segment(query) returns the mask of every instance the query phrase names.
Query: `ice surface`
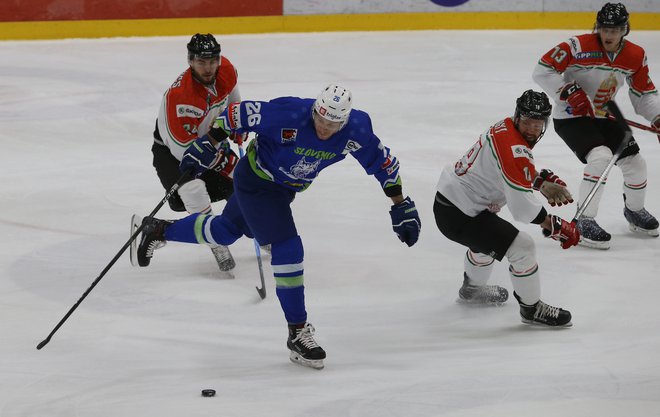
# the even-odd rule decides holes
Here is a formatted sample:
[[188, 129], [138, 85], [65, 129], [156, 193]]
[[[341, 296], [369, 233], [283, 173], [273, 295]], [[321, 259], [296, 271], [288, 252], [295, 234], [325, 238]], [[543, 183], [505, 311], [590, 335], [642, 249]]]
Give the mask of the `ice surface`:
[[[10, 42], [0, 43], [0, 160], [2, 187], [0, 194], [0, 416], [5, 417], [265, 416], [278, 417], [599, 416], [660, 416], [660, 317], [657, 306], [660, 289], [660, 240], [632, 236], [623, 217], [621, 171], [614, 167], [599, 211], [599, 223], [613, 235], [612, 250], [560, 249], [557, 243], [543, 238], [537, 226], [516, 224], [535, 238], [545, 301], [572, 311], [574, 328], [561, 330], [535, 329], [521, 324], [514, 299], [501, 308], [476, 308], [455, 303], [462, 276], [464, 249], [443, 237], [435, 226], [432, 211], [434, 188], [442, 166], [458, 159], [486, 127], [512, 113], [516, 96], [535, 85], [530, 76], [538, 57], [575, 31], [432, 31], [416, 32], [220, 36], [224, 54], [237, 66], [243, 98], [266, 99], [284, 95], [313, 96], [330, 81], [351, 88], [356, 106], [370, 113], [377, 133], [401, 160], [405, 192], [416, 201], [423, 223], [420, 242], [411, 249], [400, 243], [390, 229], [389, 200], [352, 158], [325, 170], [313, 186], [294, 201], [293, 210], [306, 248], [305, 271], [309, 318], [328, 357], [321, 372], [289, 363], [285, 324], [275, 293], [267, 254], [264, 258], [269, 296], [261, 302], [254, 288], [259, 282], [252, 243], [244, 238], [231, 248], [238, 264], [234, 280], [222, 280], [208, 248], [173, 243], [158, 251], [149, 269], [132, 268], [125, 254], [41, 352], [35, 349], [127, 240], [131, 213], [148, 214], [164, 195], [151, 163], [151, 135], [162, 93], [186, 67], [185, 37], [164, 38]], [[534, 151], [538, 168], [552, 168], [576, 192], [583, 168], [551, 128]], [[647, 209], [660, 215], [660, 147], [654, 135], [635, 131], [649, 168]], [[646, 48], [653, 77], [660, 83], [660, 32], [633, 32], [629, 38]], [[511, 289], [506, 262], [496, 265], [491, 281]], [[622, 90], [618, 100], [627, 117], [641, 122]], [[570, 219], [576, 210], [573, 206], [550, 211]], [[217, 389], [216, 398], [201, 398], [203, 388]], [[160, 217], [180, 217], [163, 207]]]

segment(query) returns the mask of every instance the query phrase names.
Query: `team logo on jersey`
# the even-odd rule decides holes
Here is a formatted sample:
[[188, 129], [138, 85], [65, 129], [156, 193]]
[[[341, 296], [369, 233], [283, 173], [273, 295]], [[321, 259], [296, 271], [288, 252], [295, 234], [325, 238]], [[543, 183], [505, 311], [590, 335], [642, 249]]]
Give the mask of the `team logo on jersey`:
[[528, 159], [533, 162], [534, 159], [532, 154], [528, 147], [527, 147], [523, 145], [515, 145], [511, 147], [514, 159], [515, 158], [519, 158], [523, 157]]
[[289, 172], [284, 171], [282, 167], [280, 170], [292, 178], [299, 179], [305, 179], [309, 176], [317, 171], [321, 161], [320, 159], [310, 162], [306, 161], [304, 156], [289, 168]]
[[204, 115], [204, 111], [194, 106], [182, 104], [183, 105], [177, 105], [176, 108], [177, 117], [191, 117], [200, 118]]
[[349, 153], [354, 152], [358, 150], [362, 147], [360, 144], [355, 141], [351, 140], [349, 140], [345, 146], [344, 150], [342, 152], [343, 156]]
[[575, 55], [576, 60], [593, 59], [598, 59], [603, 58], [603, 53], [599, 51], [594, 51], [590, 52], [580, 52]]
[[296, 140], [297, 134], [297, 129], [287, 129], [283, 128], [282, 130], [281, 128], [281, 137], [282, 143], [294, 142]]

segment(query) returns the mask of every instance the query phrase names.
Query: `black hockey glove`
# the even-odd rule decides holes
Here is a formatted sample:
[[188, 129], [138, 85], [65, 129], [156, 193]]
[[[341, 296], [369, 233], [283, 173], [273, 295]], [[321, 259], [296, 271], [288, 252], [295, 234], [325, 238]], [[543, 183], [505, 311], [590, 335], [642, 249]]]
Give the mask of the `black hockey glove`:
[[180, 164], [180, 172], [189, 172], [196, 178], [202, 175], [205, 171], [219, 167], [226, 165], [226, 160], [225, 153], [216, 149], [207, 136], [202, 136], [193, 142], [187, 149], [184, 154]]
[[418, 239], [421, 227], [421, 221], [414, 203], [408, 196], [401, 202], [391, 206], [390, 214], [392, 222], [392, 226], [394, 231], [402, 242], [406, 243], [409, 247], [415, 244]]

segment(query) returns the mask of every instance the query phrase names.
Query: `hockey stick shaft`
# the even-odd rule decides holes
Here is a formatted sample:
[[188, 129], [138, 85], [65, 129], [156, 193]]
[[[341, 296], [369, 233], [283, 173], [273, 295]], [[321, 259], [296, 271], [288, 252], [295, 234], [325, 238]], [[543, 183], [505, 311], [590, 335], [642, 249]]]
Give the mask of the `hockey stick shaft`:
[[[660, 135], [660, 129], [656, 128], [652, 126], [648, 126], [631, 120], [625, 119], [624, 119], [626, 123], [630, 126], [643, 130], [651, 132], [655, 134]], [[611, 120], [616, 121], [616, 119], [613, 115], [609, 114], [608, 115], [608, 119]]]
[[[130, 237], [128, 241], [123, 246], [101, 272], [86, 291], [82, 295], [79, 299], [70, 309], [44, 340], [37, 345], [37, 349], [40, 350], [50, 341], [53, 336], [72, 314], [111, 268], [141, 232], [144, 225], [140, 225]], [[180, 176], [176, 183], [172, 186], [165, 196], [152, 211], [148, 216], [153, 217], [168, 200], [189, 177], [189, 173], [187, 172]]]
[[[259, 271], [260, 279], [260, 283], [261, 287], [255, 287], [261, 299], [265, 299], [266, 295], [266, 291], [264, 274], [262, 261], [259, 243], [256, 239], [253, 239], [255, 250]], [[244, 152], [242, 142], [238, 142], [239, 151], [239, 155], [242, 159], [244, 156]]]
[[582, 204], [578, 209], [572, 221], [576, 222], [586, 209], [598, 190], [606, 180], [607, 177], [610, 171], [620, 156], [626, 148], [634, 142], [631, 129], [627, 123], [627, 121], [614, 101], [611, 101], [606, 104], [607, 109], [613, 115], [613, 119], [621, 128], [624, 132], [624, 136], [620, 144], [613, 155], [608, 164], [601, 174]]

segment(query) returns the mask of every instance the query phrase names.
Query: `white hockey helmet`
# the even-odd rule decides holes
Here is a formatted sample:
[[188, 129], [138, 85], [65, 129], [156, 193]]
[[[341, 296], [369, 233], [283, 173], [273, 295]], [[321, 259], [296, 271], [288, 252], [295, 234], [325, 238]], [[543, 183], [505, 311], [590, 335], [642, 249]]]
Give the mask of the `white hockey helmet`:
[[345, 126], [349, 118], [352, 106], [352, 94], [348, 89], [334, 84], [330, 84], [319, 94], [314, 104], [313, 109], [317, 114], [327, 120], [335, 122], [341, 122], [341, 127]]

